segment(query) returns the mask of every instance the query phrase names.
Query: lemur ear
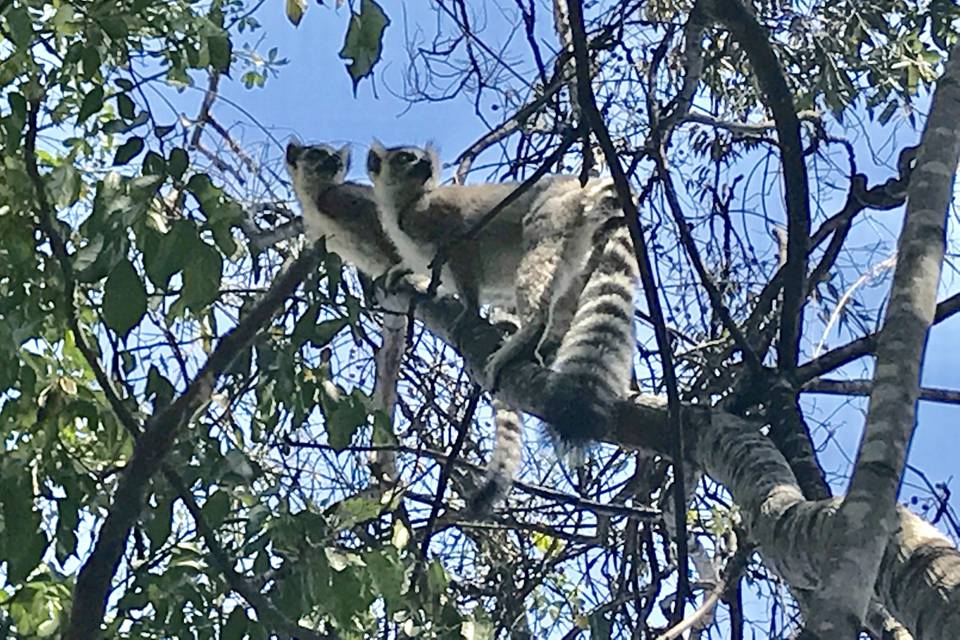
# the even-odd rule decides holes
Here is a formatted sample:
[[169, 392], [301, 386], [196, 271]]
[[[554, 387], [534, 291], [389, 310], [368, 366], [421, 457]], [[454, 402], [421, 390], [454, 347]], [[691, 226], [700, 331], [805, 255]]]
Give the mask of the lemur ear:
[[371, 178], [379, 175], [382, 167], [382, 162], [387, 152], [386, 148], [376, 139], [374, 139], [370, 147], [367, 158], [367, 171]]
[[435, 180], [439, 180], [441, 175], [441, 166], [439, 148], [433, 141], [428, 141], [425, 146], [424, 150], [430, 160], [432, 167], [432, 178]]
[[351, 150], [349, 144], [346, 144], [337, 151], [337, 154], [341, 160], [342, 170], [345, 174], [348, 170], [350, 165], [351, 155]]
[[299, 140], [295, 135], [288, 142], [285, 152], [285, 157], [288, 167], [296, 167], [296, 162], [302, 151], [303, 147]]

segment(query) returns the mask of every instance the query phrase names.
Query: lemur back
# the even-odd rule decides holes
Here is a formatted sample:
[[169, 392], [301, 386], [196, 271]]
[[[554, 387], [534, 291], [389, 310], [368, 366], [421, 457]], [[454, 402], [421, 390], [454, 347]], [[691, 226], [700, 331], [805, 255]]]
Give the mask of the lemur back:
[[376, 278], [401, 260], [396, 248], [382, 228], [372, 187], [343, 181], [349, 166], [350, 155], [348, 146], [337, 149], [324, 144], [304, 145], [292, 140], [286, 148], [285, 164], [303, 213], [306, 235], [313, 241], [325, 236], [327, 249], [336, 253], [346, 262], [354, 265], [369, 278]]
[[475, 307], [480, 303], [513, 308], [515, 272], [523, 256], [524, 217], [547, 192], [572, 188], [577, 182], [571, 177], [550, 176], [540, 181], [490, 220], [474, 238], [465, 242], [455, 242], [476, 224], [496, 205], [516, 189], [519, 183], [503, 183], [439, 186], [440, 168], [436, 153], [432, 148], [398, 147], [387, 149], [375, 141], [368, 156], [368, 169], [380, 211], [383, 228], [397, 247], [403, 261], [415, 272], [429, 273], [429, 266], [442, 245], [448, 252], [448, 259], [440, 278], [454, 286], [468, 307]]
[[[499, 370], [524, 352], [540, 336], [535, 353], [554, 370], [571, 376], [559, 378], [565, 385], [562, 412], [550, 412], [560, 418], [551, 425], [563, 443], [577, 445], [596, 438], [608, 422], [612, 400], [626, 392], [634, 344], [632, 314], [637, 266], [610, 181], [591, 180], [583, 189], [573, 176], [551, 176], [541, 180], [491, 220], [474, 240], [457, 245], [455, 240], [519, 186], [515, 183], [438, 187], [439, 164], [433, 149], [412, 147], [384, 148], [375, 142], [367, 161], [385, 231], [397, 246], [403, 260], [414, 270], [424, 271], [445, 242], [451, 259], [441, 278], [452, 278], [466, 305], [491, 304], [516, 308], [522, 325], [488, 361], [486, 387], [495, 388]], [[488, 508], [507, 491], [520, 458], [520, 420], [512, 422], [498, 421], [496, 443], [486, 482], [474, 498], [473, 506], [478, 512]]]

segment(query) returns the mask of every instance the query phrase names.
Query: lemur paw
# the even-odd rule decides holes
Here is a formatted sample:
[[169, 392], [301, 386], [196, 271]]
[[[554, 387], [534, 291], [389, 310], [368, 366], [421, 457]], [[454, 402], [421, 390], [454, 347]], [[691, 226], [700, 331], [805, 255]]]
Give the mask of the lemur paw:
[[383, 302], [383, 300], [403, 289], [413, 289], [416, 294], [423, 295], [427, 293], [429, 285], [429, 278], [421, 274], [416, 274], [410, 269], [402, 265], [396, 265], [388, 270], [374, 281], [374, 289], [378, 302]]

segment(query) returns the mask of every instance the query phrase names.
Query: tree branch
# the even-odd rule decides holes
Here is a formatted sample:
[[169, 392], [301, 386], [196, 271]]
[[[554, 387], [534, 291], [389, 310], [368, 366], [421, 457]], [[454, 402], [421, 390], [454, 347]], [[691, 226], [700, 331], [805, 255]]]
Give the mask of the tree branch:
[[[873, 381], [868, 379], [838, 380], [816, 378], [807, 382], [803, 386], [802, 391], [830, 395], [855, 396], [865, 396], [870, 395], [873, 387]], [[960, 404], [960, 391], [951, 389], [920, 387], [918, 399], [947, 404]]]
[[786, 201], [788, 233], [787, 246], [787, 261], [783, 268], [784, 277], [782, 311], [778, 349], [778, 364], [788, 376], [797, 365], [804, 304], [806, 297], [807, 256], [810, 228], [810, 215], [807, 173], [800, 133], [800, 124], [790, 91], [766, 30], [744, 7], [739, 0], [707, 0], [707, 10], [710, 15], [728, 29], [746, 53], [765, 99], [773, 115], [779, 139]]
[[109, 587], [120, 561], [130, 528], [136, 521], [142, 509], [147, 483], [159, 468], [183, 427], [209, 399], [220, 376], [283, 305], [307, 274], [318, 267], [318, 253], [309, 249], [291, 263], [259, 301], [222, 340], [184, 392], [174, 402], [148, 421], [120, 478], [107, 516], [102, 525], [92, 552], [81, 568], [77, 578], [71, 615], [64, 637], [68, 640], [87, 640], [97, 636], [103, 619]]
[[908, 190], [907, 208], [887, 313], [877, 341], [877, 360], [867, 419], [849, 490], [836, 517], [823, 571], [823, 597], [812, 610], [807, 629], [822, 638], [835, 637], [838, 631], [848, 637], [859, 630], [883, 554], [889, 537], [898, 527], [897, 498], [909, 446], [916, 424], [916, 405], [920, 390], [920, 376], [929, 330], [935, 319], [937, 292], [945, 250], [947, 221], [960, 152], [960, 44], [951, 53], [933, 96], [916, 165]]

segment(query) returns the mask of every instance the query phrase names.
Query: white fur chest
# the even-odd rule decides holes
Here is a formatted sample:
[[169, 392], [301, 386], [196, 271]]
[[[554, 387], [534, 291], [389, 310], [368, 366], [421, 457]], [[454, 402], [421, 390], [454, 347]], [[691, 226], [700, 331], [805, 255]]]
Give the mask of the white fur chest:
[[430, 273], [429, 265], [435, 254], [431, 247], [422, 245], [413, 239], [399, 227], [399, 212], [393, 204], [392, 199], [388, 197], [382, 197], [375, 187], [381, 223], [384, 231], [394, 244], [401, 259], [409, 268], [418, 273]]

